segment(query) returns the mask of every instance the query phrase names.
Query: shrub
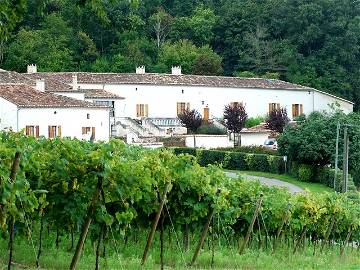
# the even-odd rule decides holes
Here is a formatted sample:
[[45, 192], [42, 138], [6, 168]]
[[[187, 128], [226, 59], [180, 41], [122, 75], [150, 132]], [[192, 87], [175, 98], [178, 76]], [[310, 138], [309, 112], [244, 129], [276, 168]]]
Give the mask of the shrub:
[[196, 148], [184, 147], [178, 147], [176, 148], [172, 148], [174, 149], [174, 153], [177, 155], [182, 154], [191, 154], [189, 155], [197, 156]]
[[197, 131], [197, 134], [202, 134], [219, 135], [223, 135], [227, 134], [227, 130], [225, 129], [220, 128], [212, 124], [205, 123], [204, 125], [203, 123]]
[[284, 173], [285, 169], [285, 164], [283, 160], [283, 157], [276, 156], [272, 155], [267, 155], [267, 157], [269, 168], [269, 172], [274, 173], [275, 173], [279, 174]]
[[260, 116], [256, 116], [258, 117], [251, 117], [246, 120], [245, 125], [246, 128], [250, 128], [261, 124], [261, 123], [265, 121], [265, 118]]
[[222, 165], [225, 167], [228, 160], [228, 157], [229, 153], [224, 151], [208, 150], [198, 150], [198, 161], [200, 165], [205, 166], [209, 165], [210, 164], [215, 164]]
[[269, 166], [267, 158], [267, 155], [261, 154], [248, 154], [246, 157], [247, 167], [248, 165], [249, 170], [256, 171], [268, 172], [269, 170]]
[[225, 148], [217, 148], [217, 150], [235, 152], [239, 152], [257, 154], [278, 155], [279, 155], [278, 151], [268, 148], [261, 146], [239, 146], [241, 147]]
[[248, 170], [248, 167], [246, 161], [246, 153], [234, 152], [230, 152], [229, 155], [229, 159], [226, 165], [226, 169], [239, 170]]
[[290, 163], [289, 174], [293, 177], [298, 178], [298, 176], [299, 164], [297, 162], [293, 161], [291, 162]]
[[311, 165], [304, 164], [300, 164], [302, 165], [299, 165], [298, 174], [298, 179], [303, 182], [310, 182], [312, 181], [313, 173], [313, 169]]

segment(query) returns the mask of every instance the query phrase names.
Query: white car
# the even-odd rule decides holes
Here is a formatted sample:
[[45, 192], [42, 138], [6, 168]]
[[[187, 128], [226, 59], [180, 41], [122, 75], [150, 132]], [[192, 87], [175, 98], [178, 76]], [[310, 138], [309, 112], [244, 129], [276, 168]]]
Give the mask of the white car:
[[278, 147], [276, 139], [267, 139], [264, 143], [264, 147], [269, 148], [275, 150], [277, 150]]

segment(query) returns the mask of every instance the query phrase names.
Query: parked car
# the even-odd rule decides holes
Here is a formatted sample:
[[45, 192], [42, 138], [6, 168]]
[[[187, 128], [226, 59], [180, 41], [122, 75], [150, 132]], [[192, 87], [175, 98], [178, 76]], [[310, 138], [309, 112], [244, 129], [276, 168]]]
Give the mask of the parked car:
[[267, 139], [264, 143], [264, 147], [269, 148], [276, 150], [277, 150], [278, 147], [276, 139], [272, 139], [274, 138], [271, 139]]

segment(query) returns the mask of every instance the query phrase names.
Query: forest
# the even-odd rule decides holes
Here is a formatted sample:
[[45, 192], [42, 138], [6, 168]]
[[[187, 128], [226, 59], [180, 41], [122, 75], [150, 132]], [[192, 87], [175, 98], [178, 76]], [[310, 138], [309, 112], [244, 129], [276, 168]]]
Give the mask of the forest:
[[355, 110], [360, 110], [360, 95], [357, 87], [360, 82], [360, 2], [351, 0], [173, 0], [24, 0], [13, 1], [5, 0], [0, 3], [0, 68], [24, 72], [28, 63], [37, 64], [40, 71], [134, 72], [136, 66], [145, 65], [147, 72], [169, 73], [172, 65], [181, 65], [184, 74], [216, 75], [275, 78], [313, 87], [345, 98], [355, 102]]

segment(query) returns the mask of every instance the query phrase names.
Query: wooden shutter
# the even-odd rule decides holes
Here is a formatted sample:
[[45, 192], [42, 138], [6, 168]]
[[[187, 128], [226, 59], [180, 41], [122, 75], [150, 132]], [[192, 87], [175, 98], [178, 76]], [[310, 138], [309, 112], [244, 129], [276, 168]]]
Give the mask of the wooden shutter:
[[280, 103], [277, 103], [276, 106], [276, 107], [279, 111], [280, 107]]
[[48, 138], [53, 138], [52, 129], [52, 127], [50, 126], [48, 126]]
[[294, 118], [296, 115], [296, 104], [292, 104], [292, 117]]
[[177, 115], [181, 114], [181, 103], [179, 102], [177, 102]]
[[82, 127], [82, 133], [83, 135], [87, 133], [86, 131], [86, 127]]
[[190, 110], [190, 105], [189, 101], [186, 105], [186, 109], [189, 110]]
[[209, 119], [209, 108], [205, 107], [207, 108], [204, 108], [204, 116], [203, 117], [205, 121], [208, 121]]
[[58, 126], [58, 137], [62, 137], [62, 133], [61, 126]]
[[136, 104], [136, 116], [139, 117], [140, 117], [141, 105], [140, 104]]
[[300, 104], [300, 115], [303, 114], [303, 104]]
[[35, 126], [35, 137], [38, 138], [39, 138], [39, 126], [37, 126], [39, 125]]
[[145, 104], [145, 109], [144, 116], [147, 117], [148, 117], [148, 104]]
[[95, 127], [92, 127], [92, 139], [95, 140]]
[[269, 105], [268, 112], [271, 113], [272, 111], [272, 103], [269, 103]]

